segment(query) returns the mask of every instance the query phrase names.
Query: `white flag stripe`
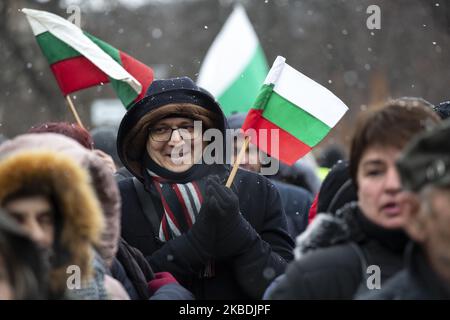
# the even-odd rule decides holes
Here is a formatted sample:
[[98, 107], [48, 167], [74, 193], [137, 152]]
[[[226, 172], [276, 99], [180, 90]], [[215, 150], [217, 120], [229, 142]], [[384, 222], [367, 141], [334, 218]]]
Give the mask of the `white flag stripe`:
[[45, 11], [29, 9], [21, 9], [26, 15], [35, 34], [40, 34], [44, 30], [48, 31], [57, 38], [66, 43], [89, 60], [101, 70], [109, 76], [114, 79], [126, 82], [139, 94], [142, 89], [142, 85], [117, 62], [112, 57], [107, 54], [90, 39], [86, 36], [80, 28], [59, 16]]
[[194, 200], [194, 203], [196, 207], [198, 213], [199, 211], [200, 213], [201, 206], [200, 201], [198, 197], [197, 193], [192, 183], [191, 183], [186, 184], [186, 185], [191, 193]]
[[275, 84], [279, 78], [286, 64], [285, 62], [285, 58], [281, 56], [277, 56], [271, 68], [268, 73], [264, 82], [265, 85]]
[[183, 185], [177, 185], [181, 187], [179, 187], [180, 192], [189, 214], [192, 222], [194, 225], [195, 221], [195, 216], [193, 208], [192, 208], [190, 200], [188, 194], [186, 193], [185, 186]]
[[245, 12], [245, 10], [240, 4], [235, 6], [234, 10], [227, 20], [208, 51], [202, 64], [197, 82], [199, 86], [203, 87], [209, 91], [217, 98], [238, 78], [255, 54], [258, 47], [258, 41], [257, 36]]
[[[26, 14], [26, 17], [32, 29], [34, 35], [37, 36], [40, 34], [48, 31], [39, 21], [30, 16]], [[28, 9], [22, 9], [26, 12], [25, 10], [29, 10]]]
[[277, 80], [274, 87], [274, 91], [287, 100], [299, 108], [304, 110], [327, 125], [331, 128], [339, 121], [348, 109], [348, 107], [336, 96], [326, 88], [304, 75], [287, 64], [286, 63], [280, 76]]

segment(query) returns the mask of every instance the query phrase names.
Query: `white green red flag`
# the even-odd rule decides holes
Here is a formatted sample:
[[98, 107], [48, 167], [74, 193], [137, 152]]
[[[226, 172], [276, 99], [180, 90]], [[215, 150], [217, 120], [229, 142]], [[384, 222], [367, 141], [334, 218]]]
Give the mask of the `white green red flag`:
[[256, 34], [241, 4], [236, 6], [212, 44], [205, 57], [200, 70], [197, 84], [211, 92], [219, 102], [226, 116], [236, 112], [247, 112], [252, 105], [257, 95], [269, 68]]
[[[252, 108], [249, 112], [242, 127], [243, 131], [253, 128], [252, 132], [256, 132], [256, 137], [252, 136], [250, 141], [263, 151], [290, 165], [306, 154], [323, 139], [344, 115], [349, 108], [342, 101], [326, 88], [294, 69], [285, 62], [285, 58], [278, 56], [275, 61], [266, 78], [259, 94]], [[279, 135], [279, 139], [271, 140], [274, 132]], [[278, 145], [271, 145], [277, 140]], [[264, 131], [264, 137], [260, 133]]]
[[130, 107], [133, 103], [143, 97], [148, 87], [153, 80], [153, 72], [151, 68], [121, 51], [85, 32], [73, 24], [59, 16], [48, 12], [24, 8], [22, 11], [26, 16], [30, 24], [39, 46], [50, 65], [52, 71], [63, 94], [67, 95], [73, 92], [109, 82], [126, 108]]

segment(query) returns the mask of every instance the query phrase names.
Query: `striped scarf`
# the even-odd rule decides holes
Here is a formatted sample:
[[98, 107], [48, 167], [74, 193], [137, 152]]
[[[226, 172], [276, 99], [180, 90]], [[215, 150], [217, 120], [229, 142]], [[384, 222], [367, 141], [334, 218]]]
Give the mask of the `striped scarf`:
[[188, 182], [183, 184], [179, 183], [171, 183], [157, 176], [148, 169], [148, 172], [152, 178], [152, 182], [160, 196], [164, 212], [161, 221], [159, 229], [159, 239], [164, 242], [174, 238], [188, 231], [196, 221], [196, 218], [200, 211], [203, 200], [202, 189], [204, 189], [201, 181]]
[[[151, 178], [151, 180], [160, 197], [163, 209], [164, 210], [159, 228], [159, 239], [163, 242], [176, 238], [189, 230], [195, 222], [201, 208], [204, 198], [203, 196], [205, 189], [204, 179], [183, 183], [176, 183], [170, 182], [158, 176], [147, 168], [147, 171]], [[210, 278], [214, 276], [214, 261], [209, 261], [202, 272], [200, 273], [200, 277], [205, 278]]]

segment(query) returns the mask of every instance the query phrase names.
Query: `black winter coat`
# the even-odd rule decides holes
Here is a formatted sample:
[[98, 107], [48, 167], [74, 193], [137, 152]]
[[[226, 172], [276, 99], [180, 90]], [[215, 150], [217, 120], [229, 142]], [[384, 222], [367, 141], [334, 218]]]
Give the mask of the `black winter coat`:
[[406, 268], [390, 279], [381, 290], [362, 294], [357, 296], [356, 299], [364, 300], [368, 299], [379, 300], [450, 300], [450, 284], [446, 284], [433, 270], [427, 261], [422, 251], [418, 246], [411, 243], [406, 255]]
[[402, 257], [407, 238], [403, 232], [397, 231], [388, 231], [379, 227], [368, 221], [358, 209], [355, 202], [343, 208], [338, 217], [327, 214], [319, 214], [313, 222], [303, 234], [297, 238], [297, 246], [295, 250], [296, 260], [289, 265], [284, 276], [266, 292], [265, 297], [271, 299], [352, 299], [357, 292], [363, 292], [368, 289], [366, 279], [373, 273], [367, 273], [367, 267], [371, 265], [379, 265], [381, 272], [381, 285], [402, 268]]
[[305, 189], [294, 185], [292, 185], [275, 180], [270, 180], [277, 188], [280, 194], [281, 200], [285, 214], [286, 214], [289, 235], [294, 238], [304, 231], [308, 224], [308, 216], [309, 210], [312, 204], [313, 198], [311, 193]]
[[[129, 244], [139, 249], [147, 259], [155, 272], [167, 271], [173, 274], [180, 284], [192, 292], [197, 299], [260, 299], [266, 288], [276, 276], [283, 273], [287, 264], [292, 258], [293, 241], [287, 232], [286, 218], [282, 209], [279, 194], [273, 184], [263, 176], [239, 169], [233, 184], [237, 189], [240, 208], [243, 218], [238, 228], [245, 228], [249, 239], [245, 251], [236, 256], [219, 261], [215, 261], [215, 276], [211, 278], [199, 278], [192, 270], [191, 266], [197, 262], [198, 255], [188, 238], [182, 235], [163, 244], [159, 239], [150, 222], [145, 216], [140, 204], [132, 179], [119, 180], [119, 186], [122, 198], [122, 235]], [[158, 212], [162, 212], [160, 200], [152, 201]], [[157, 221], [161, 221], [161, 215], [155, 212], [157, 216]], [[151, 199], [156, 199], [150, 194]]]
[[130, 246], [123, 238], [121, 238], [119, 244], [117, 255], [114, 259], [110, 272], [113, 277], [121, 283], [129, 295], [131, 300], [193, 300], [193, 294], [177, 283], [172, 283], [161, 286], [153, 295], [151, 295], [148, 284], [149, 281], [154, 280], [155, 277], [151, 268], [147, 261], [139, 250]]

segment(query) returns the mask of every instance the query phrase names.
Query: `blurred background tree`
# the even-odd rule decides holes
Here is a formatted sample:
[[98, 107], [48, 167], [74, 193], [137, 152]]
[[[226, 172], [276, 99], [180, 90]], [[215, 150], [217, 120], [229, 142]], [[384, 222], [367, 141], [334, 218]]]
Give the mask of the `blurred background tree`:
[[[199, 0], [52, 0], [1, 0], [0, 5], [0, 48], [4, 58], [0, 74], [0, 132], [10, 137], [25, 131], [33, 124], [48, 121], [74, 120], [32, 33], [27, 21], [19, 9], [25, 7], [49, 11], [65, 17], [71, 16], [66, 9], [71, 5], [78, 5], [81, 11], [81, 25], [83, 29], [154, 68], [156, 78], [186, 75], [196, 79], [203, 57], [236, 3], [241, 2], [246, 9], [270, 64], [278, 54], [285, 56], [290, 65], [328, 88], [343, 100], [351, 109], [334, 131], [319, 147], [338, 142], [345, 144], [349, 140], [353, 123], [357, 114], [383, 102], [389, 97], [420, 96], [435, 104], [450, 97], [450, 46], [450, 2], [445, 0]], [[115, 98], [113, 91], [106, 85], [79, 92], [72, 96], [85, 125], [92, 129], [90, 107], [96, 99]], [[366, 10], [369, 5], [378, 5], [381, 9], [381, 30], [369, 30], [365, 24], [369, 15]]]

